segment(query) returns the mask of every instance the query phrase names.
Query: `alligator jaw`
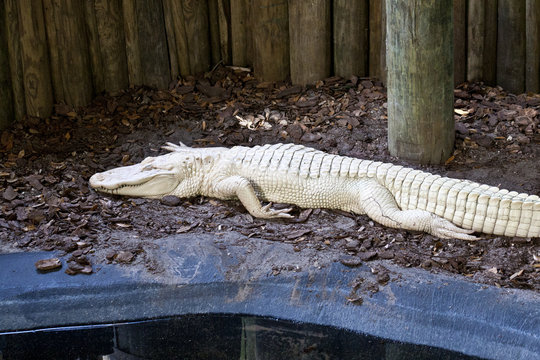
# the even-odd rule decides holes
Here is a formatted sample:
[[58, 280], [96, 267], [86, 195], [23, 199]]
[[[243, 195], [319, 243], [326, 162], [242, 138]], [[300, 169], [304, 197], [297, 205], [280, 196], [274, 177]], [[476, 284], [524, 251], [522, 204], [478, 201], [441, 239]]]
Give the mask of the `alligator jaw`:
[[121, 167], [95, 174], [90, 179], [90, 186], [96, 190], [101, 192], [119, 195], [156, 198], [173, 193], [180, 182], [175, 172], [170, 169], [161, 169], [147, 166], [146, 164], [136, 164], [129, 166]]

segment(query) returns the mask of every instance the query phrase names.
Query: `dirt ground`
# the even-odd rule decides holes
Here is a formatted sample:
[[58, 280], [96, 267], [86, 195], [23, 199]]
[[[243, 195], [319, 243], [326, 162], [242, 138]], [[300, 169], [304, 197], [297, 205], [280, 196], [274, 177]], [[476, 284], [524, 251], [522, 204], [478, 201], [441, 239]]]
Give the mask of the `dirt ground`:
[[[239, 203], [204, 198], [151, 200], [136, 198], [124, 198], [99, 194], [89, 188], [88, 179], [93, 174], [110, 168], [139, 162], [145, 157], [165, 153], [160, 148], [166, 141], [181, 142], [194, 146], [225, 146], [288, 142], [300, 143], [331, 153], [409, 165], [389, 155], [387, 148], [386, 90], [376, 80], [329, 78], [312, 87], [257, 82], [249, 72], [221, 67], [199, 79], [191, 78], [171, 85], [168, 91], [138, 88], [111, 95], [99, 95], [90, 106], [77, 109], [57, 104], [53, 117], [45, 120], [31, 118], [2, 133], [0, 141], [0, 252], [57, 250], [67, 265], [63, 270], [70, 274], [91, 273], [97, 264], [108, 262], [128, 264], [142, 263], [151, 271], [160, 267], [144, 254], [154, 239], [178, 233], [221, 233], [233, 230], [244, 235], [240, 242], [254, 236], [272, 241], [291, 243], [297, 252], [309, 248], [323, 252], [327, 249], [339, 249], [344, 265], [355, 266], [377, 259], [388, 259], [404, 267], [420, 267], [435, 272], [448, 272], [464, 276], [476, 282], [540, 291], [540, 239], [499, 237], [485, 235], [478, 241], [443, 240], [426, 234], [383, 227], [365, 217], [337, 211], [293, 209], [294, 221], [253, 219]], [[475, 84], [464, 84], [455, 90], [456, 149], [453, 157], [443, 166], [412, 166], [434, 173], [471, 180], [531, 194], [540, 194], [540, 95], [509, 95], [501, 89]], [[115, 234], [121, 230], [141, 240], [126, 242]], [[284, 269], [273, 269], [276, 274]]]

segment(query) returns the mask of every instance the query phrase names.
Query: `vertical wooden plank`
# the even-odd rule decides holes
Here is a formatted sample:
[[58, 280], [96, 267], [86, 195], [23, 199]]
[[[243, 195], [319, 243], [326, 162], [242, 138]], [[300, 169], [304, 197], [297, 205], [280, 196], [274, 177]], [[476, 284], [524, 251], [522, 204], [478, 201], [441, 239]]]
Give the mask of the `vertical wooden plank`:
[[367, 76], [367, 64], [369, 52], [368, 35], [369, 27], [368, 0], [353, 1], [345, 0], [334, 0], [333, 5], [333, 14], [334, 72], [335, 74], [346, 78], [352, 75]]
[[128, 87], [128, 72], [126, 62], [126, 46], [124, 36], [124, 32], [122, 14], [121, 0], [94, 0], [97, 27], [99, 39], [99, 46], [104, 75], [103, 80], [104, 88], [108, 91], [114, 92]]
[[13, 103], [16, 120], [21, 120], [26, 113], [26, 109], [24, 89], [20, 39], [18, 12], [18, 4], [17, 0], [5, 0], [5, 18], [7, 42], [11, 83], [13, 95]]
[[95, 5], [94, 0], [84, 1], [85, 11], [85, 15], [90, 59], [94, 89], [98, 93], [106, 90], [106, 87], [104, 83], [105, 73], [103, 67], [98, 30], [97, 25]]
[[454, 49], [454, 53], [453, 57], [454, 61], [454, 84], [457, 85], [465, 82], [467, 70], [467, 0], [454, 0], [453, 6], [454, 28], [453, 35]]
[[454, 140], [453, 95], [453, 79], [452, 52], [453, 47], [452, 0], [437, 0], [433, 1], [417, 0], [386, 0], [386, 9], [388, 25], [387, 48], [388, 82], [388, 141], [390, 153], [395, 156], [413, 161], [436, 164], [443, 162], [452, 155]]
[[467, 30], [468, 34], [467, 39], [467, 80], [472, 82], [482, 80], [483, 74], [483, 63], [485, 32], [485, 0], [472, 0], [468, 2], [468, 21]]
[[211, 47], [211, 57], [213, 65], [217, 64], [221, 59], [220, 39], [219, 20], [218, 0], [208, 0], [209, 12], [209, 24]]
[[525, 45], [526, 41], [525, 36], [525, 0], [498, 0], [498, 35], [497, 58], [497, 82], [506, 90], [513, 93], [522, 93], [525, 89]]
[[172, 7], [171, 0], [163, 0], [163, 5], [165, 26], [168, 48], [169, 62], [170, 66], [171, 76], [175, 80], [180, 74], [179, 62], [178, 57], [178, 48], [176, 43], [175, 26], [175, 21], [172, 14]]
[[65, 0], [54, 0], [59, 4], [54, 9], [54, 13], [57, 31], [57, 37], [64, 95], [66, 103], [75, 106], [81, 106], [89, 103], [93, 95], [93, 89], [91, 77], [91, 69], [88, 45], [86, 34], [83, 3], [75, 1]]
[[254, 73], [257, 78], [262, 81], [282, 81], [289, 78], [289, 63], [290, 59], [289, 52], [288, 4], [286, 0], [261, 0], [252, 4], [252, 17], [257, 20], [257, 26], [252, 27], [253, 35], [253, 61]]
[[540, 92], [540, 0], [527, 0], [526, 5], [526, 72], [525, 77], [526, 81], [525, 88], [526, 92], [533, 92], [537, 93]]
[[43, 0], [44, 11], [44, 15], [46, 26], [50, 65], [51, 77], [54, 93], [54, 98], [55, 102], [65, 102], [64, 89], [62, 75], [62, 69], [60, 59], [60, 52], [57, 32], [58, 32], [55, 14], [55, 7], [59, 6], [58, 2], [51, 0]]
[[485, 0], [485, 29], [484, 44], [483, 67], [483, 80], [485, 83], [493, 86], [496, 85], [496, 76], [497, 54], [497, 0]]
[[7, 128], [10, 124], [14, 122], [14, 114], [13, 101], [11, 77], [10, 70], [8, 52], [6, 11], [5, 0], [0, 0], [0, 130]]
[[297, 0], [289, 0], [289, 25], [290, 47], [290, 63], [291, 81], [295, 84], [312, 84], [329, 76], [331, 68], [331, 31], [330, 0], [315, 0], [308, 2]]
[[220, 46], [221, 58], [225, 64], [231, 64], [232, 57], [231, 56], [231, 42], [230, 1], [228, 0], [218, 0], [218, 18], [220, 37]]
[[179, 70], [182, 77], [185, 77], [191, 74], [191, 70], [189, 50], [184, 17], [182, 2], [173, 0], [164, 0], [169, 2], [169, 7], [171, 14], [174, 31], [175, 45], [177, 51], [177, 55]]
[[195, 0], [183, 0], [182, 3], [183, 16], [188, 48], [188, 52], [190, 63], [190, 73], [194, 75], [202, 73], [209, 70], [211, 56], [210, 51], [210, 39], [208, 27], [208, 10], [207, 1]]
[[49, 62], [43, 14], [43, 6], [42, 1], [19, 0], [19, 21], [24, 82], [25, 96], [26, 106], [28, 115], [44, 118], [50, 116], [52, 109], [53, 101], [51, 79], [49, 69]]
[[386, 65], [386, 21], [385, 0], [370, 0], [369, 5], [369, 76], [378, 78], [386, 84], [386, 76], [387, 72]]
[[142, 67], [140, 55], [139, 40], [138, 28], [136, 12], [136, 4], [135, 0], [122, 0], [122, 8], [124, 24], [124, 29], [126, 48], [126, 52], [128, 72], [128, 77], [130, 86], [137, 86], [142, 85], [143, 81]]
[[143, 83], [146, 85], [156, 87], [161, 89], [167, 88], [170, 80], [171, 80], [169, 63], [167, 51], [167, 42], [165, 32], [165, 25], [161, 0], [137, 0], [135, 6], [138, 29], [138, 35], [140, 54], [140, 59]]
[[248, 29], [247, 26], [248, 16], [247, 18], [248, 4], [248, 0], [230, 0], [231, 12], [231, 35], [232, 65], [244, 66], [248, 65], [247, 54], [248, 45], [247, 36]]

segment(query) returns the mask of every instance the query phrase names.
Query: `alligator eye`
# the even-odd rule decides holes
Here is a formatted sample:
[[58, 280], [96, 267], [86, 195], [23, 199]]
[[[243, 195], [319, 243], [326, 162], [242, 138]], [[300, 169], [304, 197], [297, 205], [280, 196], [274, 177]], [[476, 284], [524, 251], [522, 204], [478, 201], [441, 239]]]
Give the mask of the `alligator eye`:
[[151, 171], [154, 167], [153, 168], [152, 164], [149, 164], [145, 166], [141, 169], [144, 171]]

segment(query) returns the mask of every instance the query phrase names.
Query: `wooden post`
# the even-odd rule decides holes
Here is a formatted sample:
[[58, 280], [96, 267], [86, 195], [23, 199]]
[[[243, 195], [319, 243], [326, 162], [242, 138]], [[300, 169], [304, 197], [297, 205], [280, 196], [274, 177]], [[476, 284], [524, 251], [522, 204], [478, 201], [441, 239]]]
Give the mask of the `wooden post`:
[[125, 41], [122, 14], [121, 0], [95, 0], [95, 9], [97, 29], [99, 38], [99, 46], [102, 62], [104, 89], [108, 91], [115, 92], [128, 87], [128, 76]]
[[138, 86], [143, 84], [142, 63], [141, 65], [138, 28], [136, 12], [136, 5], [135, 0], [122, 0], [122, 6], [124, 25], [124, 30], [126, 46], [126, 52], [128, 72], [128, 77], [130, 86]]
[[283, 0], [260, 0], [252, 4], [253, 19], [257, 19], [257, 26], [253, 26], [253, 61], [254, 73], [257, 78], [262, 81], [282, 81], [289, 78], [289, 42], [288, 9], [287, 1]]
[[160, 89], [167, 88], [170, 80], [171, 80], [166, 36], [165, 31], [165, 25], [161, 0], [137, 0], [135, 4], [138, 29], [138, 35], [140, 54], [140, 59], [143, 83], [146, 85], [156, 87]]
[[525, 89], [525, 44], [526, 40], [525, 33], [525, 0], [498, 0], [498, 35], [497, 58], [497, 81], [505, 90], [515, 93], [522, 93]]
[[484, 45], [483, 64], [483, 81], [487, 84], [494, 86], [496, 85], [497, 48], [497, 0], [485, 0], [485, 16], [484, 14], [485, 21]]
[[345, 0], [334, 0], [333, 5], [333, 29], [334, 51], [334, 74], [347, 78], [352, 75], [367, 76], [367, 63], [369, 52], [368, 36], [369, 18], [368, 8], [369, 2], [366, 0], [353, 1]]
[[43, 12], [43, 6], [41, 1], [24, 0], [20, 0], [18, 4], [19, 16], [19, 23], [24, 82], [25, 95], [27, 114], [33, 116], [44, 118], [49, 117], [52, 111], [53, 100], [53, 96], [49, 66], [49, 62]]
[[533, 92], [538, 93], [540, 90], [540, 0], [527, 0], [526, 5], [526, 72], [525, 76], [526, 82], [525, 86], [527, 92]]
[[484, 49], [485, 27], [485, 0], [474, 0], [468, 2], [468, 24], [467, 29], [468, 33], [467, 50], [467, 81], [473, 82], [482, 80], [483, 76], [483, 63]]
[[18, 4], [17, 0], [5, 0], [5, 18], [7, 42], [11, 83], [13, 95], [13, 103], [16, 120], [21, 120], [26, 113], [26, 109], [24, 88], [20, 38], [18, 14]]
[[220, 42], [221, 58], [225, 64], [231, 64], [231, 41], [230, 4], [230, 0], [218, 0], [218, 18], [220, 38]]
[[390, 153], [401, 158], [426, 164], [435, 164], [443, 162], [452, 155], [454, 140], [453, 95], [453, 26], [452, 22], [453, 6], [452, 0], [386, 0], [387, 26], [388, 105], [388, 141]]
[[84, 8], [82, 2], [66, 0], [55, 0], [54, 13], [58, 49], [54, 51], [58, 53], [60, 70], [56, 72], [61, 75], [64, 97], [67, 104], [78, 106], [83, 106], [90, 102], [93, 95], [93, 87], [91, 77], [91, 69], [89, 52], [84, 19]]
[[218, 0], [208, 0], [209, 14], [209, 28], [210, 34], [211, 54], [212, 64], [214, 65], [218, 63], [221, 59], [220, 39], [219, 20]]
[[11, 78], [8, 54], [7, 31], [5, 12], [6, 8], [3, 1], [0, 1], [0, 130], [7, 128], [10, 124], [14, 122], [14, 115], [12, 91]]
[[369, 3], [369, 76], [380, 79], [384, 83], [386, 83], [387, 76], [386, 53], [386, 19], [385, 0], [370, 0]]
[[210, 37], [208, 26], [208, 7], [206, 1], [184, 0], [182, 1], [170, 1], [169, 6], [171, 11], [177, 50], [180, 67], [180, 72], [183, 76], [199, 74], [209, 70], [211, 58]]
[[454, 0], [454, 85], [458, 85], [464, 82], [467, 78], [467, 0]]
[[248, 50], [249, 46], [248, 37], [248, 23], [249, 19], [247, 15], [248, 13], [248, 7], [250, 2], [246, 0], [230, 0], [231, 12], [231, 31], [232, 35], [231, 40], [232, 60], [232, 64], [238, 66], [244, 66], [248, 65]]
[[308, 2], [300, 0], [289, 0], [289, 23], [290, 45], [290, 64], [291, 80], [293, 84], [313, 84], [317, 81], [325, 78], [330, 75], [331, 65], [331, 33], [330, 26], [331, 22], [330, 11], [330, 0], [315, 0]]

